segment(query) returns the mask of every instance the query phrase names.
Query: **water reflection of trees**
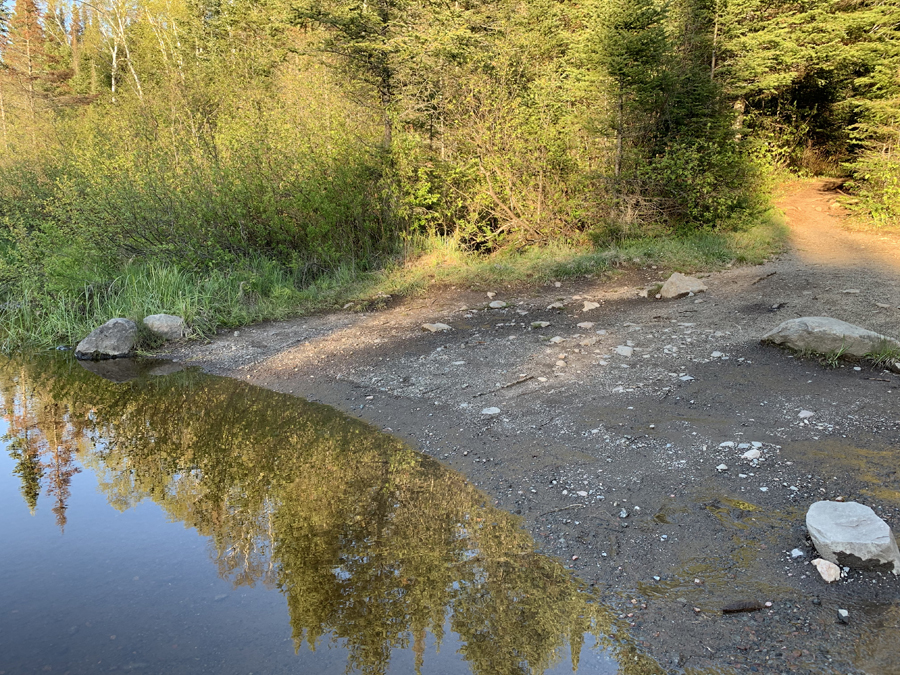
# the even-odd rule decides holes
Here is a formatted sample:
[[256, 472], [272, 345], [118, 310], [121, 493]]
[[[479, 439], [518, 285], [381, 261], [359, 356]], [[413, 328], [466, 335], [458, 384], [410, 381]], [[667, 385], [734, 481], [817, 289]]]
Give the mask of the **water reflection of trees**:
[[660, 673], [654, 662], [639, 654], [616, 622], [558, 562], [534, 552], [533, 542], [509, 514], [486, 505], [485, 497], [460, 476], [390, 437], [328, 408], [223, 379], [187, 372], [118, 385], [101, 379], [65, 360], [47, 359], [28, 362], [9, 361], [0, 366], [0, 394], [9, 429], [7, 438], [28, 504], [33, 508], [42, 488], [55, 499], [62, 520], [74, 456], [95, 471], [111, 505], [122, 510], [149, 497], [171, 515], [210, 539], [211, 555], [221, 576], [238, 585], [276, 585], [287, 598], [295, 643], [314, 647], [324, 639], [343, 640], [349, 651], [349, 666], [366, 673], [384, 673], [395, 648], [413, 648], [420, 666], [427, 632], [441, 641], [447, 618], [474, 673], [543, 673], [569, 645], [575, 667], [586, 631], [614, 652], [625, 674]]
[[75, 458], [84, 441], [83, 435], [68, 422], [62, 405], [51, 397], [38, 395], [30, 379], [30, 369], [21, 363], [9, 363], [1, 387], [8, 430], [3, 439], [15, 463], [15, 472], [22, 481], [22, 494], [32, 513], [36, 507], [42, 489], [54, 502], [52, 509], [59, 527], [63, 531], [67, 522], [66, 513], [72, 477], [80, 471], [75, 462]]

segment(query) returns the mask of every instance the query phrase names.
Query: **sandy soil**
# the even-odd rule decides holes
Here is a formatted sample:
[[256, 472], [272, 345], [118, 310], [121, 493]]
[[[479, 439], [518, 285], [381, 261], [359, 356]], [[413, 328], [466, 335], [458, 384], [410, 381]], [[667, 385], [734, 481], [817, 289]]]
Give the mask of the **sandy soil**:
[[[502, 507], [519, 514], [544, 551], [559, 556], [631, 622], [633, 633], [665, 669], [673, 672], [850, 673], [900, 673], [900, 579], [876, 572], [851, 571], [845, 580], [827, 586], [809, 563], [815, 556], [803, 527], [805, 511], [815, 500], [840, 497], [868, 503], [897, 530], [900, 524], [900, 376], [863, 363], [830, 368], [759, 343], [759, 337], [785, 319], [803, 316], [830, 316], [898, 337], [900, 331], [900, 240], [842, 229], [842, 213], [822, 184], [798, 183], [781, 204], [792, 229], [792, 250], [767, 264], [705, 275], [708, 292], [670, 302], [639, 297], [638, 290], [666, 277], [662, 270], [638, 269], [610, 278], [567, 281], [521, 292], [491, 288], [509, 307], [490, 310], [485, 292], [449, 290], [399, 302], [374, 313], [343, 312], [255, 326], [219, 335], [211, 343], [179, 345], [162, 355], [283, 392], [327, 403], [393, 433], [466, 475]], [[723, 615], [721, 607], [737, 601], [772, 602], [771, 607], [755, 613]], [[761, 443], [762, 460], [742, 460], [743, 444]], [[453, 330], [431, 334], [420, 327], [427, 322], [446, 322]], [[837, 608], [850, 610], [850, 625], [837, 623]], [[618, 355], [618, 346], [632, 346], [632, 356]], [[585, 311], [586, 300], [600, 305]]]

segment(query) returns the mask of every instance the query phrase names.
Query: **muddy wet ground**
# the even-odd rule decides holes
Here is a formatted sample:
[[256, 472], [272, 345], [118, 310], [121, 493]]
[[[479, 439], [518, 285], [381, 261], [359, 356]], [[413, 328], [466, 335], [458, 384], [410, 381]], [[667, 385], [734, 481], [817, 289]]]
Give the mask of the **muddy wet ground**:
[[[781, 203], [793, 231], [792, 250], [768, 264], [705, 275], [708, 292], [670, 302], [640, 297], [638, 291], [666, 278], [670, 270], [636, 267], [614, 276], [570, 281], [515, 292], [510, 289], [446, 290], [368, 313], [342, 312], [256, 326], [219, 335], [210, 343], [176, 346], [163, 355], [266, 387], [326, 403], [396, 434], [470, 478], [501, 506], [520, 515], [545, 552], [560, 556], [630, 621], [634, 635], [664, 668], [673, 672], [900, 673], [900, 578], [853, 570], [843, 581], [827, 586], [809, 563], [815, 556], [803, 526], [805, 511], [814, 500], [841, 498], [869, 504], [897, 531], [900, 524], [900, 376], [866, 363], [840, 363], [836, 369], [759, 343], [759, 337], [785, 319], [827, 315], [895, 336], [900, 336], [900, 242], [888, 237], [844, 231], [833, 194], [803, 183]], [[741, 601], [772, 604], [759, 612], [722, 615], [723, 606]], [[450, 332], [428, 333], [420, 327], [433, 321], [451, 325]], [[509, 306], [490, 310], [488, 290]], [[762, 451], [760, 460], [740, 459], [753, 446]], [[837, 608], [850, 610], [850, 624], [837, 622]]]

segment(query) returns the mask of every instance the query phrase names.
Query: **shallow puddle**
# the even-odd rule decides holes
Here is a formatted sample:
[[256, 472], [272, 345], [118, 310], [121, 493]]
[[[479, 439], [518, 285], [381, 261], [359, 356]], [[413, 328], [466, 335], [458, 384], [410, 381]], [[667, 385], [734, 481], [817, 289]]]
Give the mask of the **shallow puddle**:
[[494, 508], [462, 476], [367, 425], [325, 407], [237, 382], [157, 363], [83, 365], [58, 357], [0, 362], [5, 452], [0, 455], [0, 675], [29, 672], [264, 673], [565, 673], [662, 673], [654, 661], [639, 653], [622, 625], [557, 560], [535, 553], [533, 541], [512, 515]]
[[900, 448], [888, 446], [883, 443], [873, 444], [868, 447], [859, 447], [846, 441], [837, 439], [825, 439], [812, 441], [797, 441], [786, 444], [782, 452], [786, 459], [807, 463], [817, 469], [834, 483], [828, 486], [831, 491], [839, 492], [847, 483], [842, 479], [846, 476], [851, 477], [855, 484], [858, 481], [861, 495], [894, 506], [900, 505]]
[[[652, 583], [639, 584], [639, 589], [645, 596], [681, 600], [704, 611], [720, 614], [723, 606], [743, 601], [781, 599], [796, 596], [796, 592], [787, 584], [779, 583], [777, 575], [768, 574], [767, 551], [774, 547], [778, 533], [786, 529], [799, 512], [795, 509], [785, 513], [766, 511], [757, 504], [711, 489], [702, 489], [696, 496], [697, 506], [703, 509], [721, 525], [722, 535], [719, 545], [680, 562], [668, 576]], [[666, 522], [669, 515], [680, 509], [673, 504], [665, 504], [654, 517], [657, 522]], [[689, 508], [682, 506], [680, 510], [686, 512]]]

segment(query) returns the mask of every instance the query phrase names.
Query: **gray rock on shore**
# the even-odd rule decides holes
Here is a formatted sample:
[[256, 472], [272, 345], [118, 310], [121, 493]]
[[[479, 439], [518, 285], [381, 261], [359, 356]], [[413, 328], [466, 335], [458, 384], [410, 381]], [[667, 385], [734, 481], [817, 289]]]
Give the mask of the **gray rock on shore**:
[[672, 299], [707, 291], [707, 286], [698, 279], [675, 272], [669, 278], [662, 287], [660, 291], [660, 297], [663, 299]]
[[148, 330], [156, 336], [166, 340], [177, 339], [184, 337], [186, 330], [185, 320], [180, 316], [165, 314], [156, 314], [148, 316], [143, 319], [143, 323]]
[[99, 360], [125, 357], [132, 353], [137, 335], [137, 326], [132, 320], [121, 318], [114, 318], [104, 324], [93, 331], [76, 346], [75, 353], [76, 358], [82, 360]]
[[807, 529], [816, 548], [823, 559], [841, 566], [866, 569], [886, 566], [895, 574], [900, 574], [900, 551], [890, 528], [870, 507], [854, 502], [818, 501], [809, 508], [806, 518]]
[[828, 317], [802, 317], [784, 322], [761, 338], [762, 342], [786, 346], [799, 351], [810, 351], [821, 354], [840, 353], [857, 357], [863, 357], [881, 350], [886, 346], [900, 349], [900, 341], [874, 332], [846, 322]]

